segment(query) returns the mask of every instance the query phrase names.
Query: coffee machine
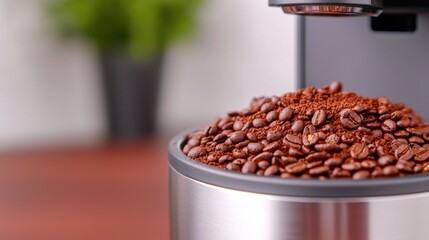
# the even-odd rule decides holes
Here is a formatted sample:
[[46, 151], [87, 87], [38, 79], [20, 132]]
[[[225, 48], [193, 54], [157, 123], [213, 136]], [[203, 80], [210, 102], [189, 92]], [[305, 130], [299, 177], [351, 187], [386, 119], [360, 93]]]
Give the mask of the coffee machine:
[[[346, 88], [365, 96], [388, 96], [392, 101], [403, 102], [421, 114], [425, 120], [429, 120], [429, 109], [426, 104], [426, 99], [429, 83], [429, 1], [423, 0], [270, 0], [269, 5], [281, 7], [285, 13], [300, 14], [299, 27], [299, 87], [312, 86], [324, 86], [335, 80], [343, 82]], [[331, 17], [333, 16], [360, 16], [358, 17]]]

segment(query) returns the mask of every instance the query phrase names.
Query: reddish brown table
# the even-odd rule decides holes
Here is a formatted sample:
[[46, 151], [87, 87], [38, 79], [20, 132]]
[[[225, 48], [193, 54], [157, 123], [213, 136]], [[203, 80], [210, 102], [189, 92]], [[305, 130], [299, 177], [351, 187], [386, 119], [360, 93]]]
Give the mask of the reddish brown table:
[[151, 141], [144, 141], [139, 143], [125, 144], [113, 144], [102, 146], [78, 149], [71, 149], [0, 154], [0, 239], [6, 240], [13, 239], [137, 239], [159, 240], [168, 239], [169, 234], [168, 219], [168, 198], [167, 157], [165, 144]]

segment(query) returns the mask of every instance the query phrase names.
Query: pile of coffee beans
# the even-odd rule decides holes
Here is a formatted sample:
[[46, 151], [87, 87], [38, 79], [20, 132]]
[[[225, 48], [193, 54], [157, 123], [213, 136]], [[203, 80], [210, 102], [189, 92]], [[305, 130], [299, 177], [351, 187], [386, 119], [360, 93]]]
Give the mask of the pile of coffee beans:
[[249, 107], [242, 111], [230, 112], [227, 117], [214, 119], [210, 125], [200, 131], [189, 134], [183, 149], [184, 154], [199, 162], [223, 169], [249, 174], [286, 178], [329, 179], [349, 178], [357, 180], [375, 178], [403, 176], [429, 172], [429, 125], [425, 125], [420, 117], [411, 109], [402, 104], [391, 103], [387, 97], [375, 98], [365, 98], [350, 92], [343, 92], [341, 83], [335, 82], [321, 89], [307, 88], [279, 97], [263, 97], [253, 99]]

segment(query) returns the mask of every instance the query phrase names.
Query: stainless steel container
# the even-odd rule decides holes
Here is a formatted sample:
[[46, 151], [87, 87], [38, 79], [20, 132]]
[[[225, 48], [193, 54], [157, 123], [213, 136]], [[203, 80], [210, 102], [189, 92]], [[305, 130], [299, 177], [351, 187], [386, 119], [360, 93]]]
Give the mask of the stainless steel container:
[[174, 139], [169, 145], [171, 224], [171, 239], [178, 240], [281, 240], [429, 240], [429, 176], [423, 175], [399, 178], [362, 181], [336, 180], [323, 181], [311, 180], [287, 180], [278, 178], [247, 175], [220, 170], [194, 161], [186, 157], [180, 150], [184, 140], [184, 134]]

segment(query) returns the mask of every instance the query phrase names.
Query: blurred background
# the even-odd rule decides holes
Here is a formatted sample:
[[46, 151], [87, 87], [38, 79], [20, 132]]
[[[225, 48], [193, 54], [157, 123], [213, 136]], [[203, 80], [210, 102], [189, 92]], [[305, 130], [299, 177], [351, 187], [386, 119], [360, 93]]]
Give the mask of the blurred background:
[[214, 117], [230, 111], [244, 108], [256, 96], [281, 94], [295, 89], [297, 76], [297, 17], [284, 15], [279, 9], [269, 8], [267, 1], [188, 0], [0, 0], [0, 192], [0, 235], [2, 239], [152, 239], [168, 239], [167, 141], [181, 131], [202, 126]]

